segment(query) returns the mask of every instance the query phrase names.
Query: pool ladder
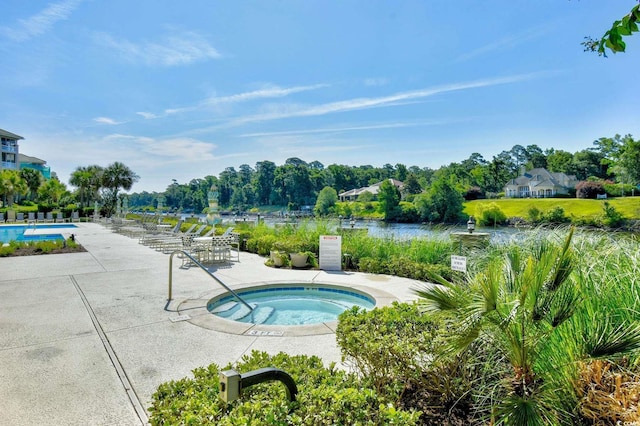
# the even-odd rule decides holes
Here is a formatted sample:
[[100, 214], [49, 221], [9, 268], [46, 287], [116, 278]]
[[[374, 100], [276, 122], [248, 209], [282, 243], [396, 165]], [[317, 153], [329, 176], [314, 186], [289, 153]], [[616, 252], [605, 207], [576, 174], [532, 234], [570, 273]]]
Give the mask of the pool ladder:
[[204, 271], [219, 284], [225, 289], [233, 295], [236, 299], [247, 307], [252, 314], [254, 308], [243, 299], [234, 291], [225, 284], [218, 278], [214, 275], [204, 266], [197, 260], [187, 252], [183, 250], [175, 250], [170, 254], [169, 263], [168, 295], [167, 304], [172, 300], [172, 263], [174, 255], [181, 254], [189, 258], [191, 262], [199, 267]]

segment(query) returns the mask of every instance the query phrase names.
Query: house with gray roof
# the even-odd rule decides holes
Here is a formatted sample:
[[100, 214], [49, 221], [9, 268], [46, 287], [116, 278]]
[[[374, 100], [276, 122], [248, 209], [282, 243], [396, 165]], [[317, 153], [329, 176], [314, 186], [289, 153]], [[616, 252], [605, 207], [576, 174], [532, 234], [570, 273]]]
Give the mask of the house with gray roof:
[[549, 198], [561, 195], [569, 194], [570, 190], [575, 189], [576, 185], [578, 181], [575, 175], [568, 175], [562, 172], [552, 173], [543, 168], [536, 168], [525, 172], [520, 176], [507, 182], [504, 188], [505, 198]]
[[[343, 192], [339, 194], [340, 201], [356, 201], [359, 195], [365, 192], [369, 192], [375, 196], [378, 194], [380, 187], [384, 180], [369, 186], [350, 190]], [[390, 178], [386, 180], [388, 180], [391, 184], [395, 186], [400, 190], [402, 189], [404, 184], [400, 181], [395, 179]]]

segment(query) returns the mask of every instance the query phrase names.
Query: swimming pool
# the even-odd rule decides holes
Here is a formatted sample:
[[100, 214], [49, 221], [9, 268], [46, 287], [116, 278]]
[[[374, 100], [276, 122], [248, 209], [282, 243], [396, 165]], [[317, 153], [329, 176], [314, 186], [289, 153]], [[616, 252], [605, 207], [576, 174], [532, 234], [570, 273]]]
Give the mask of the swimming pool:
[[[29, 242], [30, 241], [61, 240], [65, 237], [59, 232], [70, 232], [73, 228], [77, 228], [76, 225], [70, 224], [38, 224], [34, 226], [33, 224], [30, 225], [4, 225], [0, 226], [0, 243], [7, 243], [11, 241]], [[34, 230], [38, 233], [33, 234], [29, 233], [25, 236], [25, 230]], [[41, 231], [46, 231], [42, 233], [39, 233]]]
[[376, 304], [375, 300], [369, 295], [349, 289], [334, 286], [293, 284], [288, 286], [280, 285], [269, 286], [264, 288], [242, 291], [237, 294], [252, 307], [253, 311], [230, 294], [209, 300], [207, 310], [218, 317], [243, 323], [273, 325], [303, 325], [324, 323], [337, 320], [339, 314], [355, 306], [371, 310]]

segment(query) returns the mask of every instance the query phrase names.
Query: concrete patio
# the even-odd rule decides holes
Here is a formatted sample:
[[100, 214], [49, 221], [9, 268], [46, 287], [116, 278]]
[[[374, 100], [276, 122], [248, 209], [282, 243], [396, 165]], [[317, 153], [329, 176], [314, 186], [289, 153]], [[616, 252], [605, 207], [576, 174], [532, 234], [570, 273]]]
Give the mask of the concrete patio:
[[[179, 260], [173, 263], [173, 300], [167, 304], [169, 265], [169, 256], [144, 246], [99, 224], [78, 222], [72, 232], [88, 252], [82, 253], [4, 258], [0, 261], [0, 425], [146, 425], [152, 396], [159, 383], [189, 376], [194, 368], [214, 363], [221, 365], [234, 362], [254, 350], [278, 353], [318, 355], [326, 362], [340, 362], [340, 353], [335, 341], [335, 322], [309, 327], [246, 326], [216, 321], [203, 307], [210, 298], [223, 290], [197, 266], [182, 270]], [[330, 283], [367, 291], [383, 303], [414, 298], [411, 290], [418, 282], [402, 278], [356, 273], [277, 269], [265, 266], [263, 257], [242, 252], [240, 261], [210, 269], [214, 274], [233, 289], [273, 282]]]

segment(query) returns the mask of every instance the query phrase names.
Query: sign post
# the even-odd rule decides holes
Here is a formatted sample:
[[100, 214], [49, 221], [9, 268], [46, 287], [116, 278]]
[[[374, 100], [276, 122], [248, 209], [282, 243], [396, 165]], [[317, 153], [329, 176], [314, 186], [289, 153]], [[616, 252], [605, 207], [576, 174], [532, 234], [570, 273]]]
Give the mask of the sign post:
[[466, 272], [466, 264], [467, 258], [463, 256], [452, 255], [451, 258], [451, 268], [453, 271]]
[[321, 270], [336, 271], [341, 271], [342, 269], [341, 236], [329, 235], [321, 235], [319, 238], [319, 266]]

